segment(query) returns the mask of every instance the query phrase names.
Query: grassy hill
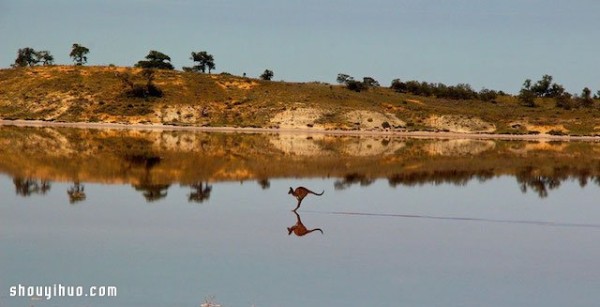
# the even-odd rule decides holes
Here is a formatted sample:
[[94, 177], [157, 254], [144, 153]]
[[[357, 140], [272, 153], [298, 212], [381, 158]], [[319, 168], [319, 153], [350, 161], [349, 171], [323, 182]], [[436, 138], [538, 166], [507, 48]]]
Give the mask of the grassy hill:
[[553, 99], [537, 99], [535, 108], [522, 106], [514, 96], [501, 96], [493, 102], [474, 100], [449, 100], [398, 93], [388, 88], [378, 87], [359, 92], [350, 91], [343, 86], [318, 83], [296, 83], [267, 81], [228, 75], [213, 75], [164, 70], [155, 71], [153, 82], [163, 93], [162, 97], [137, 98], [127, 94], [127, 86], [122, 80], [125, 75], [134, 83], [143, 86], [147, 82], [140, 69], [120, 67], [47, 66], [0, 70], [0, 118], [74, 122], [94, 122], [207, 126], [372, 130], [394, 129], [411, 131], [415, 130], [523, 134], [549, 133], [554, 134], [595, 135], [600, 132], [599, 110], [597, 106], [568, 110], [556, 108]]

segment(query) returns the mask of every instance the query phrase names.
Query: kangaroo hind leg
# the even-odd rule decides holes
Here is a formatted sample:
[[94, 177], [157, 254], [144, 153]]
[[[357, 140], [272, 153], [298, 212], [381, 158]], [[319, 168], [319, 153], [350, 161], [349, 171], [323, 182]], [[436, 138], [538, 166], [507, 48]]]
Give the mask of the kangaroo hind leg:
[[299, 208], [300, 206], [302, 201], [300, 200], [298, 200], [297, 206], [291, 211], [296, 212]]

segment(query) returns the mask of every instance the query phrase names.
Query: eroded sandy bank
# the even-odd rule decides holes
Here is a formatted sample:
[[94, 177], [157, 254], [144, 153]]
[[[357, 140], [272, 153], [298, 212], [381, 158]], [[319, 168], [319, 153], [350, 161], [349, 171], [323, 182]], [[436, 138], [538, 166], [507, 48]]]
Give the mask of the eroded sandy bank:
[[596, 136], [576, 136], [560, 135], [538, 134], [519, 135], [507, 134], [472, 133], [414, 131], [394, 131], [372, 130], [327, 130], [314, 127], [312, 128], [261, 128], [239, 127], [209, 127], [187, 126], [179, 126], [155, 124], [132, 124], [110, 123], [68, 122], [54, 122], [34, 120], [0, 120], [0, 125], [5, 126], [34, 127], [63, 127], [87, 129], [122, 129], [145, 130], [158, 130], [212, 132], [260, 133], [291, 133], [314, 134], [341, 135], [372, 136], [406, 137], [419, 138], [460, 139], [494, 139], [517, 140], [552, 140], [567, 141], [571, 140], [594, 141], [600, 141], [600, 137]]

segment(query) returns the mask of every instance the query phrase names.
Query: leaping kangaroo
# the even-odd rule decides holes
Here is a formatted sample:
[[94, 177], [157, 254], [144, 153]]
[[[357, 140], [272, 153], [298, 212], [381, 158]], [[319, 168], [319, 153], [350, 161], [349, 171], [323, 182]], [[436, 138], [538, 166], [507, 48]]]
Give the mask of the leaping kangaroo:
[[324, 191], [319, 194], [312, 191], [304, 187], [298, 187], [294, 190], [291, 186], [288, 193], [288, 194], [292, 194], [298, 201], [298, 203], [295, 209], [291, 211], [297, 212], [296, 211], [300, 206], [303, 199], [309, 194], [313, 194], [319, 196], [323, 195]]
[[304, 226], [302, 222], [298, 213], [294, 211], [294, 214], [296, 214], [297, 220], [296, 224], [291, 227], [287, 227], [288, 233], [288, 235], [291, 235], [292, 231], [296, 236], [303, 236], [314, 231], [320, 231], [323, 235], [323, 233], [322, 229], [318, 228], [316, 228], [309, 230]]

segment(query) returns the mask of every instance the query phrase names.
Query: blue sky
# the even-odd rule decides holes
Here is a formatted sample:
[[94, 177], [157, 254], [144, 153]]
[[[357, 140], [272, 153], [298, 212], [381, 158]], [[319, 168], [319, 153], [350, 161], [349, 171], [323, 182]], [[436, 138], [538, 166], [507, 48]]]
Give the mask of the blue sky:
[[346, 0], [296, 0], [286, 1], [198, 0], [0, 0], [0, 67], [9, 67], [14, 61], [18, 49], [24, 47], [51, 51], [59, 65], [72, 63], [68, 56], [72, 43], [77, 42], [90, 48], [89, 65], [131, 65], [145, 56], [151, 48], [169, 54], [178, 69], [192, 64], [189, 58], [191, 52], [205, 50], [214, 55], [218, 71], [257, 76], [267, 68], [275, 72], [275, 80], [335, 82], [337, 73], [346, 73], [355, 77], [371, 76], [387, 86], [393, 78], [424, 80], [449, 84], [470, 83], [475, 89], [488, 88], [517, 92], [526, 77], [537, 81], [544, 74], [549, 74], [571, 92], [579, 94], [586, 85], [595, 92], [600, 89], [600, 17], [600, 0], [555, 1], [549, 0], [420, 0]]

